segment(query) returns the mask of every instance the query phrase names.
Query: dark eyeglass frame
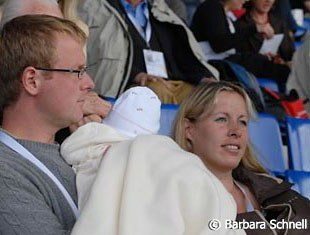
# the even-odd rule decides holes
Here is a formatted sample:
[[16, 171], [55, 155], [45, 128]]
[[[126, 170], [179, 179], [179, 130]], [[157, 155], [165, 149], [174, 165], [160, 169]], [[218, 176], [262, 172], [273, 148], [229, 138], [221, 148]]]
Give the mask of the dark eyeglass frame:
[[88, 71], [86, 70], [90, 67], [88, 66], [84, 66], [83, 68], [79, 69], [65, 69], [49, 68], [35, 67], [35, 69], [44, 71], [55, 72], [63, 72], [72, 73], [76, 73], [78, 74], [78, 78], [81, 79], [83, 75]]

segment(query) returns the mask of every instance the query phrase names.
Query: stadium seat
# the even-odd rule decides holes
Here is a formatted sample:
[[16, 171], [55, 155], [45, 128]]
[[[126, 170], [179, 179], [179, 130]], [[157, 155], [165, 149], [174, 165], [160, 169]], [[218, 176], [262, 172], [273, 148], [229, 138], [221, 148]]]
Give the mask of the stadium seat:
[[249, 132], [250, 140], [252, 144], [254, 151], [259, 161], [267, 170], [283, 175], [287, 168], [285, 162], [283, 147], [279, 125], [275, 117], [271, 115], [267, 114], [259, 113], [257, 121], [251, 121], [249, 124]]
[[173, 123], [177, 112], [179, 107], [178, 105], [170, 104], [163, 104], [162, 103], [161, 108], [160, 127], [159, 134], [163, 135], [170, 136], [173, 127]]
[[289, 170], [286, 172], [286, 176], [289, 182], [294, 183], [294, 186], [291, 188], [293, 189], [301, 194], [306, 197], [310, 199], [310, 172], [306, 171], [299, 171]]
[[288, 116], [286, 120], [287, 130], [288, 144], [289, 158], [290, 168], [294, 170], [305, 171], [310, 171], [310, 119], [300, 119], [289, 117]]

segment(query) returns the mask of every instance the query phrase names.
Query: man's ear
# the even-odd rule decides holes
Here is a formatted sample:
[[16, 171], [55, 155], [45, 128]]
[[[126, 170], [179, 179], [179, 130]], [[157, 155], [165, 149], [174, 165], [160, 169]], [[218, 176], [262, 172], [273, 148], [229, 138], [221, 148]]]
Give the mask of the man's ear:
[[38, 93], [41, 81], [41, 79], [39, 79], [40, 74], [39, 76], [38, 70], [31, 66], [29, 66], [25, 68], [22, 74], [21, 81], [25, 91], [32, 95], [36, 95]]

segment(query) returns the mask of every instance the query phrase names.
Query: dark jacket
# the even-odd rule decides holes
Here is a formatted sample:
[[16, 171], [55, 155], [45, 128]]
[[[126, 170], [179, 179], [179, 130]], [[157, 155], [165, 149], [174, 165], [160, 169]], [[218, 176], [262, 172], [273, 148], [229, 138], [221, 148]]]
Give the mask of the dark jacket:
[[257, 32], [255, 24], [246, 26], [241, 29], [236, 26], [236, 33], [230, 33], [229, 27], [223, 5], [221, 4], [219, 0], [205, 0], [197, 9], [193, 17], [192, 24], [191, 28], [195, 36], [198, 41], [208, 41], [214, 52], [218, 53], [234, 48], [240, 52], [241, 42], [251, 35]]
[[[282, 221], [282, 219], [289, 219], [289, 221], [300, 222], [306, 218], [307, 228], [303, 229], [288, 229], [288, 235], [310, 234], [310, 201], [293, 190], [291, 188], [292, 184], [277, 178], [275, 178], [265, 174], [256, 174], [240, 166], [233, 174], [234, 178], [247, 186], [254, 195], [256, 199], [261, 206], [261, 210], [257, 211], [238, 214], [237, 220], [240, 221], [244, 219], [248, 221], [266, 221], [270, 222], [271, 220]], [[264, 231], [260, 230], [254, 230], [252, 229], [246, 230], [247, 234], [285, 234], [285, 229], [274, 229], [266, 228]]]

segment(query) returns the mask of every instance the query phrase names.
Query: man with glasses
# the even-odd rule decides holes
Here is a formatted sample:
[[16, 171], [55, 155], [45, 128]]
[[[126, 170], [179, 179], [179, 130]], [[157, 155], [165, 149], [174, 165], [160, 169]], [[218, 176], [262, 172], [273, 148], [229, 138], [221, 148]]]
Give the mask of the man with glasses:
[[[6, 1], [3, 7], [3, 17], [0, 22], [0, 27], [10, 20], [18, 16], [29, 14], [42, 14], [65, 18], [59, 6], [56, 1], [52, 0], [22, 0], [24, 1], [16, 0], [9, 0], [11, 1]], [[65, 128], [56, 133], [56, 140], [59, 144], [75, 130], [80, 126], [86, 123], [91, 122], [101, 122], [103, 118], [107, 115], [111, 108], [111, 104], [100, 97], [93, 91], [91, 91], [85, 96], [85, 100], [83, 104], [83, 111], [84, 115], [82, 119], [77, 123], [71, 124], [69, 128]]]
[[63, 159], [60, 153], [59, 145], [54, 143], [55, 133], [62, 128], [78, 122], [83, 118], [83, 107], [86, 97], [94, 86], [93, 82], [86, 72], [86, 63], [83, 48], [86, 38], [85, 33], [72, 22], [50, 16], [29, 15], [15, 18], [4, 25], [0, 35], [0, 52], [1, 56], [0, 65], [0, 108], [3, 119], [0, 135], [0, 234], [69, 234], [75, 222], [78, 212], [76, 206], [77, 197], [75, 183], [75, 175], [72, 169]]

